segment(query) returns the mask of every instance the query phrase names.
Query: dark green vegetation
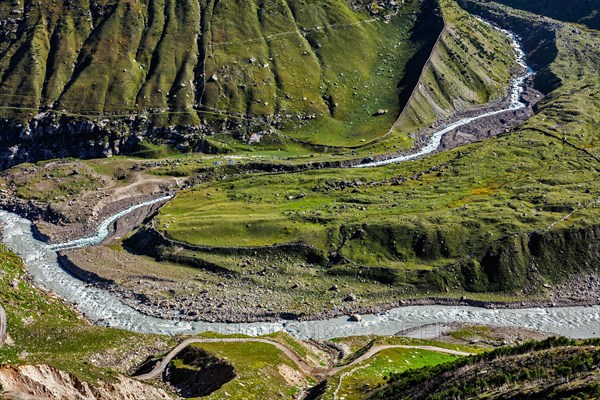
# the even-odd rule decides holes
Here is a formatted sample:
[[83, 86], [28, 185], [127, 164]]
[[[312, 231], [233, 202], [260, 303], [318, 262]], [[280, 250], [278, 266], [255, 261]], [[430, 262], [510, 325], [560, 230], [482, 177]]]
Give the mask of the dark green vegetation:
[[573, 22], [584, 24], [593, 29], [600, 29], [600, 15], [597, 3], [593, 0], [582, 0], [578, 1], [564, 0], [499, 0], [498, 2], [508, 6], [551, 17], [562, 21]]
[[385, 399], [446, 399], [450, 398], [523, 399], [596, 399], [600, 394], [600, 378], [597, 372], [600, 365], [600, 352], [597, 340], [581, 341], [574, 341], [562, 338], [553, 338], [540, 342], [531, 342], [511, 348], [507, 347], [438, 366], [391, 375], [388, 380], [387, 388], [379, 392], [374, 398]]
[[193, 347], [188, 347], [178, 355], [177, 359], [172, 361], [165, 372], [164, 379], [177, 388], [181, 396], [186, 398], [206, 396], [220, 389], [223, 385], [232, 380], [236, 377], [235, 369], [231, 364], [212, 355], [201, 348]]

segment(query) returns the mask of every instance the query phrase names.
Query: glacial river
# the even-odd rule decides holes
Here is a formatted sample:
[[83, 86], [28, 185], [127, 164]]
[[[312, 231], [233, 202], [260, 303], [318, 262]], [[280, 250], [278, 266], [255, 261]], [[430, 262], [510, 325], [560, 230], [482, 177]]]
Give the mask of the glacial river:
[[[346, 317], [312, 321], [284, 321], [272, 323], [219, 323], [175, 321], [156, 318], [141, 313], [125, 304], [110, 292], [87, 285], [62, 269], [58, 263], [56, 251], [98, 245], [109, 235], [108, 227], [117, 219], [141, 207], [168, 200], [168, 196], [133, 206], [114, 215], [102, 222], [93, 236], [51, 246], [36, 239], [32, 233], [30, 221], [5, 211], [0, 211], [0, 222], [3, 226], [3, 242], [13, 251], [23, 258], [29, 272], [38, 284], [52, 291], [73, 304], [92, 321], [98, 324], [144, 333], [177, 334], [194, 334], [211, 331], [227, 334], [240, 333], [256, 336], [283, 330], [298, 338], [327, 339], [337, 337], [368, 334], [391, 335], [403, 330], [422, 327], [417, 334], [423, 337], [435, 337], [442, 323], [465, 323], [524, 328], [577, 338], [600, 337], [600, 306], [586, 307], [515, 309], [488, 309], [471, 307], [443, 306], [414, 306], [398, 308], [376, 315], [365, 315], [361, 322], [352, 322]], [[523, 90], [524, 83], [530, 73], [525, 64], [524, 54], [511, 32], [503, 31], [512, 39], [520, 63], [526, 72], [514, 80], [511, 85], [509, 104], [507, 108], [463, 119], [433, 134], [426, 146], [412, 154], [362, 165], [359, 167], [372, 167], [405, 161], [424, 156], [436, 150], [445, 134], [459, 127], [481, 118], [524, 107], [520, 100]]]
[[[522, 75], [516, 77], [511, 82], [509, 93], [509, 102], [506, 108], [486, 112], [476, 116], [463, 118], [433, 133], [424, 147], [412, 153], [392, 158], [356, 165], [355, 168], [375, 167], [412, 160], [430, 154], [438, 149], [444, 136], [448, 133], [458, 128], [475, 121], [509, 111], [518, 110], [524, 108], [525, 104], [521, 102], [521, 97], [524, 91], [525, 82], [532, 73], [531, 69], [527, 66], [525, 53], [521, 47], [516, 36], [511, 32], [492, 25], [495, 28], [506, 34], [510, 39], [514, 50], [517, 56], [517, 61], [523, 71]], [[480, 19], [484, 23], [489, 23]]]
[[[103, 223], [94, 236], [63, 246], [51, 246], [35, 238], [32, 233], [30, 221], [12, 213], [0, 210], [0, 222], [3, 226], [3, 242], [13, 251], [23, 258], [29, 272], [37, 283], [50, 290], [72, 303], [92, 321], [98, 324], [144, 333], [179, 334], [194, 334], [210, 331], [226, 334], [241, 333], [251, 335], [259, 335], [280, 331], [285, 331], [298, 338], [326, 339], [336, 337], [367, 334], [392, 335], [399, 331], [428, 325], [458, 322], [498, 326], [516, 327], [549, 332], [575, 338], [600, 337], [600, 306], [588, 307], [514, 309], [489, 309], [470, 307], [442, 306], [414, 306], [398, 308], [376, 315], [364, 315], [362, 322], [352, 322], [346, 317], [312, 321], [285, 321], [270, 323], [241, 323], [237, 324], [175, 321], [161, 319], [145, 315], [123, 303], [119, 298], [107, 291], [87, 285], [62, 269], [57, 262], [56, 248], [83, 247], [100, 243], [107, 237], [109, 222], [117, 219], [114, 215]], [[420, 334], [424, 337], [436, 336], [438, 327], [425, 327]], [[136, 205], [117, 214], [122, 216], [140, 207]], [[164, 197], [153, 202], [165, 201]]]

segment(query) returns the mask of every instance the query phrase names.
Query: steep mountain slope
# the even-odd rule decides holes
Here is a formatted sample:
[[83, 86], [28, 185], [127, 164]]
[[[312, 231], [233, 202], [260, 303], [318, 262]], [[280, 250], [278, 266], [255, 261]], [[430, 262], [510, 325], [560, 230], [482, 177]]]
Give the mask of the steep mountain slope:
[[[161, 124], [198, 125], [204, 111], [252, 117], [273, 117], [288, 114], [310, 118], [354, 114], [358, 107], [355, 91], [377, 103], [373, 88], [389, 93], [379, 106], [398, 108], [396, 84], [408, 59], [424, 43], [411, 43], [406, 35], [413, 27], [419, 12], [436, 19], [433, 1], [410, 1], [402, 6], [389, 6], [386, 10], [366, 12], [367, 5], [349, 4], [342, 0], [319, 2], [245, 0], [236, 2], [155, 0], [118, 2], [81, 0], [74, 2], [52, 1], [6, 3], [0, 8], [2, 45], [0, 56], [1, 79], [0, 90], [4, 116], [28, 118], [39, 109], [66, 110], [68, 114], [92, 117], [150, 113], [154, 121]], [[384, 68], [391, 69], [384, 74], [375, 71]]]
[[[537, 88], [548, 95], [537, 105], [538, 114], [524, 125], [528, 128], [536, 129], [544, 133], [560, 137], [578, 147], [582, 148], [596, 156], [600, 156], [600, 137], [596, 128], [600, 122], [598, 111], [600, 95], [597, 88], [600, 83], [600, 59], [598, 30], [585, 28], [577, 25], [560, 23], [559, 21], [504, 6], [501, 2], [486, 2], [475, 0], [459, 0], [471, 12], [480, 13], [489, 19], [510, 28], [525, 38], [523, 44], [536, 72], [535, 84]], [[598, 11], [596, 6], [582, 1], [573, 3], [566, 11], [587, 4], [586, 12], [591, 13]]]
[[3, 166], [34, 160], [68, 156], [99, 157], [140, 150], [140, 140], [169, 145], [181, 151], [219, 152], [237, 150], [252, 151], [258, 142], [265, 149], [336, 150], [363, 147], [387, 137], [385, 146], [368, 149], [372, 154], [410, 146], [414, 141], [408, 137], [438, 119], [503, 97], [514, 65], [504, 37], [484, 23], [472, 20], [450, 0], [412, 0], [384, 3], [339, 0], [315, 1], [247, 0], [232, 2], [207, 1], [141, 0], [114, 2], [103, 0], [15, 2], [0, 5], [0, 123], [0, 156]]
[[462, 111], [497, 100], [505, 95], [508, 82], [516, 70], [515, 55], [508, 42], [506, 37], [498, 34], [497, 30], [472, 16], [455, 5], [453, 1], [441, 0], [445, 26], [435, 46], [407, 105], [403, 110], [393, 129], [401, 131], [417, 131], [437, 121], [446, 119], [458, 111]]
[[600, 11], [595, 0], [525, 0], [500, 0], [496, 2], [515, 8], [516, 8], [568, 22], [575, 22], [583, 24], [594, 29], [600, 29]]

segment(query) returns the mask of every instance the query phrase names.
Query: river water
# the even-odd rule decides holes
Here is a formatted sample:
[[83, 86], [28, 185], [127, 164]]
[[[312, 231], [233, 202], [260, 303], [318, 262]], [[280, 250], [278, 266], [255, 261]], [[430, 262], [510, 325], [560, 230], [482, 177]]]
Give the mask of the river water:
[[[524, 108], [526, 105], [521, 102], [521, 97], [524, 91], [524, 85], [526, 80], [532, 73], [531, 69], [527, 66], [525, 54], [520, 45], [516, 36], [511, 32], [492, 25], [494, 28], [503, 32], [510, 38], [512, 46], [516, 54], [518, 64], [524, 73], [512, 80], [509, 91], [509, 102], [507, 107], [505, 108], [484, 113], [477, 116], [464, 118], [457, 121], [440, 130], [434, 132], [425, 146], [415, 152], [409, 154], [383, 160], [356, 165], [355, 168], [377, 167], [411, 160], [422, 157], [436, 151], [439, 147], [444, 136], [456, 129], [478, 120], [505, 112]], [[480, 19], [480, 21], [491, 25], [491, 24]]]
[[[392, 335], [399, 331], [427, 325], [420, 334], [424, 337], [435, 336], [437, 327], [429, 325], [456, 322], [525, 328], [578, 338], [600, 337], [600, 307], [540, 308], [515, 310], [509, 309], [488, 309], [469, 307], [443, 306], [416, 306], [397, 308], [378, 315], [366, 315], [361, 322], [349, 321], [347, 317], [313, 321], [287, 321], [268, 323], [238, 323], [232, 324], [165, 320], [145, 315], [125, 304], [110, 292], [87, 285], [62, 269], [57, 261], [56, 248], [64, 248], [68, 246], [51, 246], [35, 238], [32, 233], [30, 221], [12, 213], [0, 210], [0, 222], [3, 226], [3, 242], [13, 251], [23, 258], [29, 272], [37, 283], [71, 302], [92, 321], [98, 324], [144, 333], [179, 334], [192, 334], [209, 331], [226, 334], [241, 333], [251, 335], [260, 335], [283, 330], [298, 338], [327, 339], [337, 337], [366, 334]], [[140, 207], [136, 205], [107, 219], [93, 236], [81, 241], [72, 242], [68, 247], [92, 245], [102, 242], [108, 234], [108, 223]], [[162, 197], [157, 202], [166, 200]]]
[[[226, 334], [240, 333], [256, 336], [283, 330], [298, 338], [330, 339], [336, 337], [369, 334], [392, 335], [400, 331], [421, 327], [413, 332], [413, 336], [435, 337], [446, 323], [465, 323], [524, 328], [577, 338], [600, 337], [600, 306], [587, 307], [515, 309], [487, 309], [471, 307], [443, 306], [414, 306], [397, 308], [381, 314], [363, 316], [362, 322], [354, 322], [345, 317], [312, 321], [285, 321], [269, 323], [219, 323], [176, 321], [161, 319], [145, 315], [125, 304], [110, 292], [87, 285], [61, 268], [57, 260], [57, 250], [78, 248], [100, 244], [109, 234], [108, 227], [119, 218], [139, 208], [167, 200], [171, 197], [164, 197], [135, 205], [104, 220], [92, 236], [56, 245], [49, 245], [35, 238], [31, 229], [31, 222], [15, 214], [0, 210], [0, 222], [3, 226], [3, 242], [14, 252], [21, 256], [35, 282], [64, 298], [97, 324], [144, 333], [175, 334], [194, 334], [210, 331]], [[436, 150], [445, 134], [472, 121], [499, 113], [524, 107], [520, 101], [525, 81], [530, 73], [525, 64], [524, 55], [516, 39], [510, 32], [504, 31], [512, 40], [520, 63], [526, 73], [512, 81], [508, 108], [461, 120], [433, 134], [426, 146], [415, 153], [391, 159], [360, 165], [360, 167], [371, 167], [406, 161], [426, 155]]]

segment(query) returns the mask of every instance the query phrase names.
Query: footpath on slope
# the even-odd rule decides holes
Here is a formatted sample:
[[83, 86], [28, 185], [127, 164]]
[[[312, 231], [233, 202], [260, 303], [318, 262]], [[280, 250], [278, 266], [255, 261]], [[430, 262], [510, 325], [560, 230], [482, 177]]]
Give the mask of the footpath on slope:
[[473, 354], [471, 353], [434, 346], [388, 345], [380, 345], [374, 346], [365, 353], [352, 362], [346, 365], [331, 368], [313, 367], [300, 357], [290, 348], [280, 343], [266, 339], [254, 338], [220, 338], [212, 339], [190, 338], [185, 340], [173, 349], [148, 373], [136, 376], [134, 377], [139, 380], [149, 380], [158, 378], [164, 371], [172, 360], [182, 351], [191, 344], [198, 343], [233, 343], [256, 342], [272, 345], [281, 351], [301, 369], [305, 372], [323, 378], [329, 377], [365, 361], [382, 351], [395, 348], [426, 350], [460, 356], [468, 356]]

